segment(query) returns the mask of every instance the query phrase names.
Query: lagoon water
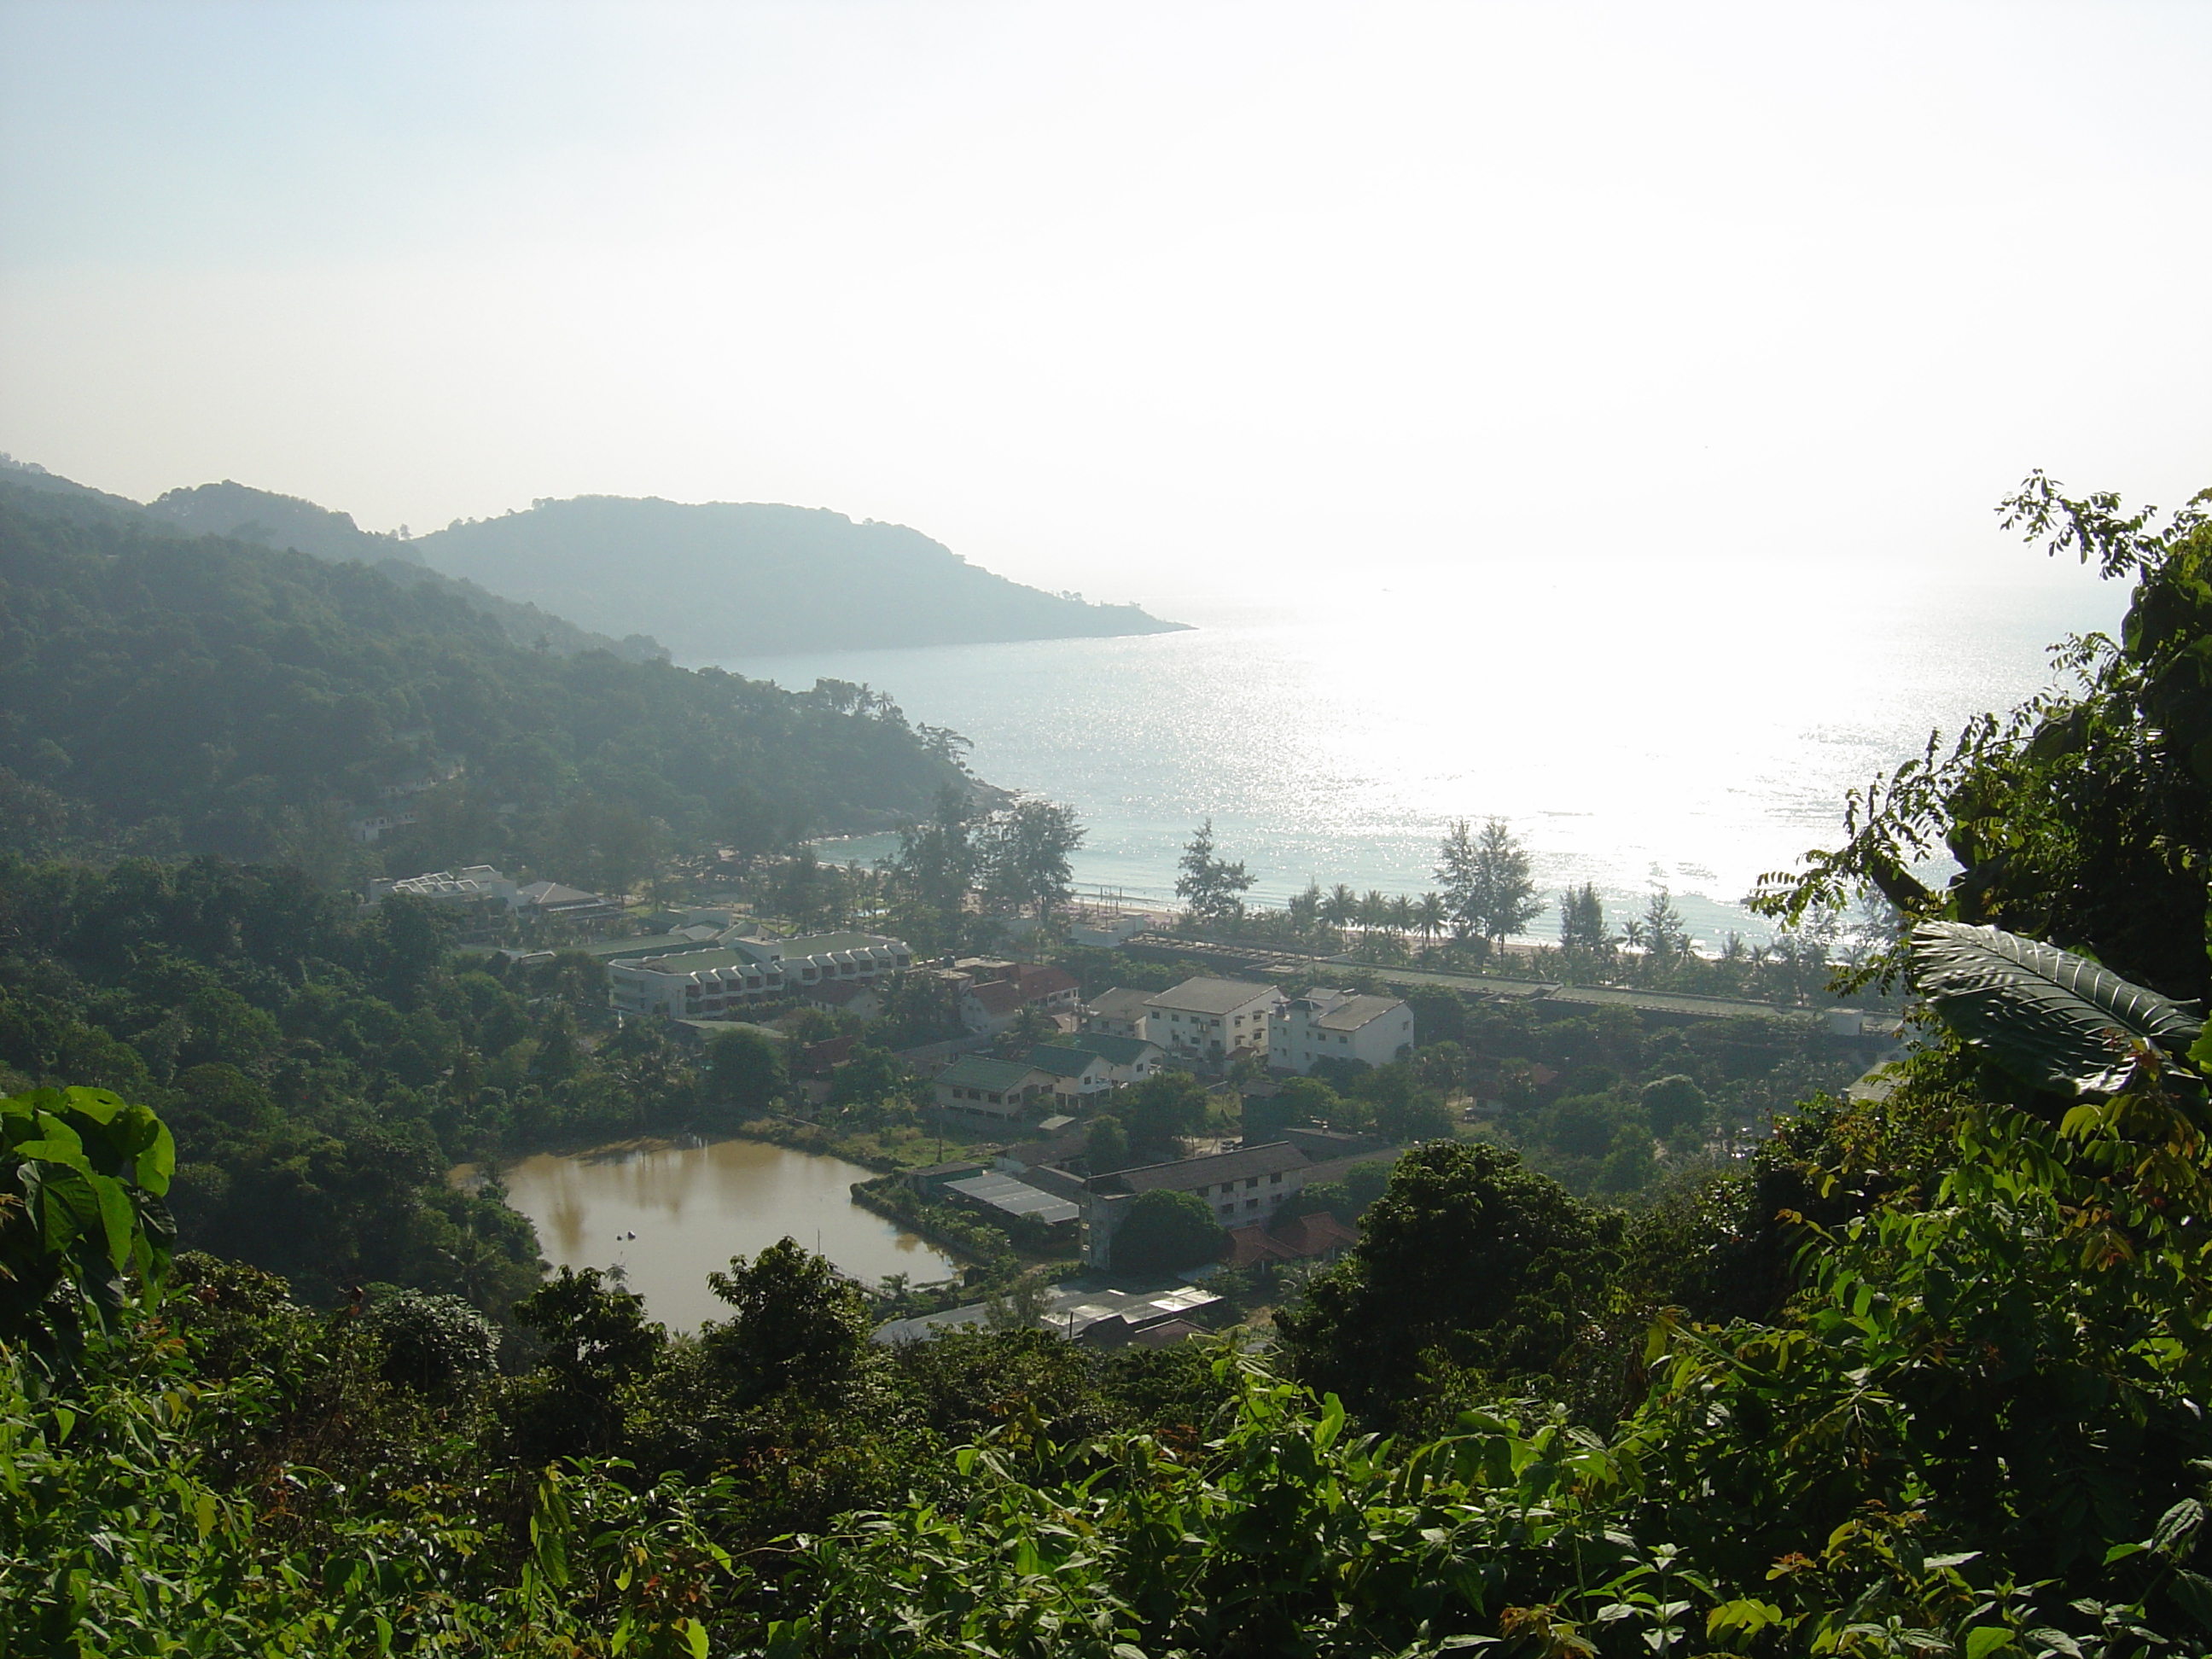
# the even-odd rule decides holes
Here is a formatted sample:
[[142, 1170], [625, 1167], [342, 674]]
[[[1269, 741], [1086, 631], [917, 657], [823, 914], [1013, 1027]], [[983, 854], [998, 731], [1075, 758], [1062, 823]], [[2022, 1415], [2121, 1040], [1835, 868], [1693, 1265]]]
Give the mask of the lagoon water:
[[696, 1145], [649, 1144], [573, 1155], [538, 1154], [503, 1170], [510, 1204], [534, 1222], [543, 1254], [556, 1266], [623, 1267], [626, 1286], [643, 1296], [651, 1316], [677, 1328], [696, 1328], [703, 1320], [730, 1316], [705, 1283], [709, 1270], [726, 1269], [732, 1255], [751, 1255], [787, 1236], [824, 1254], [844, 1272], [871, 1284], [896, 1271], [920, 1283], [951, 1276], [957, 1268], [944, 1254], [850, 1200], [849, 1187], [874, 1172], [843, 1160], [750, 1140], [730, 1139]]
[[[1504, 816], [1531, 849], [1544, 887], [1595, 882], [1617, 926], [1664, 885], [1701, 939], [1765, 931], [1735, 903], [1759, 875], [1832, 837], [1846, 794], [1979, 711], [2007, 708], [2052, 682], [2046, 647], [2069, 633], [2114, 628], [2125, 595], [2040, 566], [2014, 584], [1944, 585], [1897, 575], [1797, 581], [1731, 567], [1658, 572], [1612, 567], [1435, 575], [1395, 589], [1348, 568], [1341, 593], [1157, 610], [1203, 625], [1168, 635], [731, 659], [728, 668], [802, 690], [821, 676], [872, 684], [917, 720], [954, 727], [973, 739], [972, 768], [991, 782], [1073, 804], [1088, 829], [1078, 881], [1163, 902], [1171, 897], [1176, 854], [1199, 820], [1212, 816], [1222, 854], [1249, 864], [1257, 898], [1278, 902], [1308, 881], [1418, 893], [1431, 886], [1436, 845], [1452, 818]], [[826, 843], [824, 856], [873, 860], [896, 845], [891, 836]]]

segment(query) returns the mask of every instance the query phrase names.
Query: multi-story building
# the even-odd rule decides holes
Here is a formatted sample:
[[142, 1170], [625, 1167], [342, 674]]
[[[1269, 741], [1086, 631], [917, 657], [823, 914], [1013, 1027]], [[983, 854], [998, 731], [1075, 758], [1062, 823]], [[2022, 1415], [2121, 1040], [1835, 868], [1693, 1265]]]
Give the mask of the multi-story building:
[[1310, 1161], [1294, 1146], [1279, 1143], [1127, 1170], [1088, 1181], [1084, 1205], [1083, 1259], [1086, 1265], [1101, 1270], [1112, 1267], [1112, 1240], [1138, 1199], [1146, 1193], [1159, 1190], [1190, 1193], [1205, 1200], [1224, 1228], [1269, 1220], [1285, 1200], [1303, 1188]]
[[1399, 999], [1317, 988], [1303, 997], [1285, 1001], [1272, 1015], [1268, 1060], [1272, 1069], [1307, 1074], [1319, 1060], [1331, 1058], [1357, 1061], [1372, 1068], [1411, 1057], [1414, 1042], [1413, 1016], [1408, 1005]]
[[1243, 1048], [1265, 1056], [1268, 1049], [1270, 1014], [1284, 999], [1274, 986], [1211, 978], [1194, 978], [1148, 998], [1141, 1036], [1172, 1054], [1218, 1066]]
[[809, 936], [784, 939], [729, 937], [710, 949], [683, 951], [649, 957], [617, 958], [609, 963], [611, 1004], [623, 1012], [689, 1018], [722, 1012], [751, 1001], [796, 993], [831, 983], [866, 984], [881, 981], [913, 965], [911, 948], [898, 939], [853, 933]]
[[1133, 1038], [1143, 1037], [1147, 1001], [1153, 994], [1139, 988], [1115, 988], [1101, 993], [1086, 1002], [1081, 1009], [1081, 1030], [1085, 1032]]

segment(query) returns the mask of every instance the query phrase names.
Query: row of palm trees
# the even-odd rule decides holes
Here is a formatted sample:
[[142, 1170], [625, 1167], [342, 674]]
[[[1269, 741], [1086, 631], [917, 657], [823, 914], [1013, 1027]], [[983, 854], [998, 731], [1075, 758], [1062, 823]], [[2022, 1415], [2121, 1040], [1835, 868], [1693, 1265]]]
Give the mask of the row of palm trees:
[[1416, 934], [1426, 944], [1449, 930], [1452, 915], [1444, 898], [1433, 890], [1415, 897], [1406, 894], [1387, 895], [1380, 890], [1370, 890], [1363, 896], [1342, 883], [1324, 892], [1316, 884], [1291, 901], [1292, 915], [1302, 921], [1310, 918], [1342, 930], [1357, 928], [1370, 935], [1386, 933], [1401, 940]]

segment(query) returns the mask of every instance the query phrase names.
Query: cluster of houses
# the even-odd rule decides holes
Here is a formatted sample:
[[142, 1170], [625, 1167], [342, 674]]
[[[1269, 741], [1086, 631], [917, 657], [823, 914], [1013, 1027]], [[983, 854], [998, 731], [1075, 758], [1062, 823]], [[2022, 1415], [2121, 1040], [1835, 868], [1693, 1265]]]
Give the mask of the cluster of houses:
[[[988, 1159], [960, 1160], [909, 1171], [906, 1182], [925, 1198], [1044, 1224], [1079, 1249], [1084, 1265], [1099, 1273], [1113, 1273], [1115, 1238], [1143, 1194], [1157, 1191], [1185, 1192], [1206, 1203], [1227, 1236], [1222, 1267], [1333, 1259], [1357, 1241], [1357, 1231], [1332, 1212], [1319, 1210], [1281, 1219], [1282, 1207], [1310, 1186], [1341, 1180], [1355, 1164], [1394, 1161], [1401, 1149], [1358, 1137], [1300, 1127], [1285, 1129], [1279, 1139], [1092, 1176], [1078, 1172], [1083, 1136], [1069, 1120], [1058, 1119], [1059, 1129], [1039, 1141], [1012, 1146]], [[1065, 1336], [1108, 1345], [1176, 1340], [1188, 1329], [1161, 1329], [1149, 1340], [1137, 1334], [1214, 1300], [1194, 1290], [1182, 1305], [1154, 1304], [1147, 1294], [1093, 1291], [1066, 1291], [1038, 1322], [1058, 1331], [1064, 1318], [1073, 1317]], [[981, 1305], [886, 1325], [878, 1334], [884, 1340], [909, 1340], [981, 1320]]]

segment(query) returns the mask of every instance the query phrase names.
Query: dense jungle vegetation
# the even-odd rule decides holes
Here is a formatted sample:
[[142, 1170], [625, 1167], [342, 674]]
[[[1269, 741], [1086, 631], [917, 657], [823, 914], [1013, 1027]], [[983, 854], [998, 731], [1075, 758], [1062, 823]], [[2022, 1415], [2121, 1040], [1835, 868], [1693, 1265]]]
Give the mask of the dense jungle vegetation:
[[[505, 1335], [462, 1297], [372, 1286], [328, 1308], [253, 1267], [173, 1249], [179, 1142], [146, 1100], [184, 1116], [155, 1067], [125, 1079], [144, 1101], [88, 1089], [24, 1092], [1, 1109], [0, 1649], [15, 1652], [1097, 1655], [1784, 1654], [2152, 1656], [2212, 1649], [2212, 1578], [2199, 1565], [2212, 1447], [2202, 1406], [2212, 1373], [2212, 1166], [2203, 1022], [2212, 769], [2212, 526], [2194, 509], [2161, 522], [2036, 483], [2017, 507], [2027, 523], [2136, 585], [2124, 636], [2076, 643], [2077, 685], [1878, 783], [1857, 806], [1847, 841], [1767, 900], [1783, 913], [1880, 884], [1911, 932], [1863, 971], [1909, 982], [1924, 1009], [1922, 1048], [1876, 1098], [1810, 1099], [1752, 1155], [1634, 1214], [1582, 1200], [1500, 1146], [1435, 1140], [1405, 1158], [1363, 1218], [1360, 1244], [1277, 1315], [1278, 1344], [1103, 1355], [1034, 1332], [982, 1334], [893, 1351], [869, 1344], [859, 1291], [789, 1241], [713, 1277], [729, 1318], [673, 1339], [616, 1285], [564, 1274], [528, 1292]], [[357, 936], [345, 970], [399, 1009], [402, 933]], [[1910, 872], [1948, 842], [1962, 873], [1938, 889]], [[240, 974], [262, 959], [239, 919]]]
[[[76, 848], [290, 862], [328, 885], [481, 861], [618, 892], [672, 859], [710, 859], [720, 847], [759, 851], [809, 832], [881, 826], [927, 812], [940, 789], [969, 790], [952, 733], [917, 731], [884, 699], [786, 691], [766, 683], [592, 651], [568, 655], [518, 647], [461, 596], [369, 567], [211, 537], [188, 539], [155, 520], [68, 517], [50, 493], [7, 488], [0, 502], [0, 846], [30, 856]], [[347, 823], [388, 805], [386, 789], [420, 789], [401, 799], [416, 818], [364, 852]]]

